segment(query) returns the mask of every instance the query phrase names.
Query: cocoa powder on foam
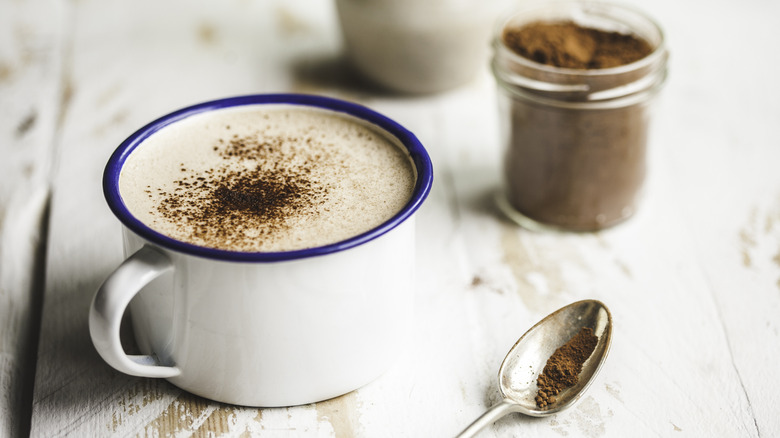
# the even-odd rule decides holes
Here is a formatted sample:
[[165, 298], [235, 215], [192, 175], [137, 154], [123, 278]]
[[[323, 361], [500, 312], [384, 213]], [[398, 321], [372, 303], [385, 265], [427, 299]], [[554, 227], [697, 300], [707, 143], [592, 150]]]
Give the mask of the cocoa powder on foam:
[[319, 246], [348, 238], [369, 230], [387, 220], [404, 206], [413, 191], [414, 176], [409, 156], [378, 131], [356, 120], [325, 111], [256, 108], [229, 111], [223, 110], [179, 122], [154, 134], [135, 150], [123, 168], [119, 183], [123, 199], [132, 213], [150, 227], [175, 239], [203, 246], [239, 251], [284, 251]]

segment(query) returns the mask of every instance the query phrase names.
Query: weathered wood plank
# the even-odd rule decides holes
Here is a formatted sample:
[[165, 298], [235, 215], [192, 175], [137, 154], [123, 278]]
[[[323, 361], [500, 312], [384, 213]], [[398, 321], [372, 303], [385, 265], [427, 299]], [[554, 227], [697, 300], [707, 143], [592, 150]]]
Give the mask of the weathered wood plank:
[[26, 436], [29, 431], [43, 273], [46, 217], [49, 194], [49, 173], [54, 151], [53, 139], [56, 128], [59, 87], [60, 34], [55, 2], [38, 1], [34, 2], [0, 2], [0, 324], [0, 436]]

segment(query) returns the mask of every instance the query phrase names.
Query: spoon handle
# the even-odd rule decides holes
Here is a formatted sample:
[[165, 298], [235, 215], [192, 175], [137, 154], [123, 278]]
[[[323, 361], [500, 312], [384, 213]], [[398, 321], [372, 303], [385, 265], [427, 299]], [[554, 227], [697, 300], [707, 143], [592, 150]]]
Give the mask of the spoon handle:
[[457, 438], [469, 438], [475, 436], [479, 431], [506, 415], [513, 412], [518, 412], [518, 405], [506, 399], [505, 399], [491, 407], [483, 414], [457, 436]]

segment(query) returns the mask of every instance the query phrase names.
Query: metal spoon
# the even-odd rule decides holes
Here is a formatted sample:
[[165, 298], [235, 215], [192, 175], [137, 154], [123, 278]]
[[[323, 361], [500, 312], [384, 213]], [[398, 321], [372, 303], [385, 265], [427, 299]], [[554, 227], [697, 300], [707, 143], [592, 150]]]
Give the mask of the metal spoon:
[[[593, 380], [606, 358], [611, 344], [612, 321], [610, 312], [604, 304], [595, 300], [584, 300], [567, 305], [544, 318], [524, 334], [509, 351], [499, 370], [499, 388], [503, 400], [493, 406], [460, 434], [458, 438], [472, 437], [479, 431], [507, 414], [516, 412], [535, 417], [545, 417], [563, 410], [573, 405], [580, 397]], [[590, 327], [599, 339], [593, 352], [583, 365], [577, 384], [559, 393], [556, 397], [556, 401], [543, 408], [538, 408], [535, 399], [538, 390], [536, 380], [549, 358], [557, 348], [566, 343], [584, 327]]]

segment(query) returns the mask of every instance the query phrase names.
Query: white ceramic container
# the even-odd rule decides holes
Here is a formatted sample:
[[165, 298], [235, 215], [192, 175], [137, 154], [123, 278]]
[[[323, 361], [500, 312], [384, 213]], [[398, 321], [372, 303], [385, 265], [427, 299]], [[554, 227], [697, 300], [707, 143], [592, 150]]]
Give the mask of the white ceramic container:
[[[226, 99], [201, 104], [167, 115], [136, 132], [120, 146], [107, 164], [103, 183], [107, 202], [123, 225], [125, 260], [107, 279], [95, 295], [90, 312], [90, 332], [96, 349], [108, 364], [125, 374], [167, 379], [174, 385], [203, 397], [232, 404], [269, 407], [305, 404], [342, 395], [375, 379], [387, 369], [407, 341], [413, 309], [415, 233], [414, 214], [429, 193], [432, 182], [432, 167], [428, 154], [413, 134], [389, 119], [362, 106], [323, 97], [296, 95], [259, 95]], [[119, 171], [132, 150], [157, 129], [182, 118], [205, 111], [239, 105], [278, 103], [319, 107], [357, 117], [386, 133], [387, 137], [408, 151], [418, 176], [411, 200], [397, 215], [371, 231], [335, 244], [310, 249], [273, 253], [249, 253], [210, 249], [176, 241], [153, 231], [131, 215], [123, 203], [118, 188]], [[119, 336], [120, 320], [129, 305], [137, 345], [145, 355], [132, 357], [123, 351]]]
[[408, 93], [430, 93], [443, 91], [464, 84], [474, 77], [479, 68], [487, 65], [491, 33], [494, 22], [505, 7], [506, 0], [337, 0], [336, 3], [347, 56], [356, 69], [372, 81], [390, 90]]

